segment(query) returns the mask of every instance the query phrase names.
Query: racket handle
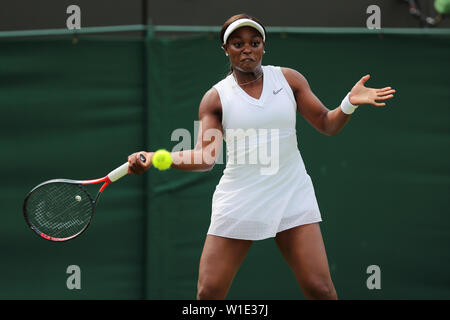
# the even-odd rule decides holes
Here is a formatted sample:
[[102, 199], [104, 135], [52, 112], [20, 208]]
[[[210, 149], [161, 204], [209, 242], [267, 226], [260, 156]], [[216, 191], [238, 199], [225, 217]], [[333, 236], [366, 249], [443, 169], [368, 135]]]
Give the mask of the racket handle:
[[129, 163], [127, 162], [115, 169], [108, 174], [108, 177], [112, 183], [118, 180], [124, 176], [127, 175], [128, 171], [128, 167]]
[[[109, 180], [112, 182], [114, 182], [118, 180], [129, 173], [128, 172], [129, 163], [127, 162], [122, 165], [109, 173], [108, 176]], [[140, 159], [144, 164], [146, 161], [146, 157], [142, 154], [140, 154]]]

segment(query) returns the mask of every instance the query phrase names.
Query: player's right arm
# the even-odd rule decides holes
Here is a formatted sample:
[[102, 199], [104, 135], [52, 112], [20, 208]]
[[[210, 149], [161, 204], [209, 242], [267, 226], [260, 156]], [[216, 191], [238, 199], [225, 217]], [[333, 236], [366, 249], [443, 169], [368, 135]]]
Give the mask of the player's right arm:
[[[193, 150], [185, 150], [171, 153], [173, 162], [171, 167], [177, 169], [185, 171], [208, 171], [213, 168], [222, 147], [222, 143], [223, 131], [221, 122], [222, 120], [222, 108], [218, 92], [213, 88], [206, 92], [201, 101], [199, 107], [199, 117], [200, 125], [196, 144]], [[129, 172], [139, 174], [147, 170], [151, 165], [153, 152], [148, 152], [140, 151], [129, 156]], [[139, 158], [139, 153], [144, 153], [147, 159], [146, 163], [142, 163]]]
[[173, 161], [172, 168], [187, 171], [208, 171], [213, 168], [222, 147], [223, 130], [221, 122], [222, 120], [222, 108], [219, 95], [216, 89], [212, 88], [206, 92], [199, 105], [199, 119], [200, 123], [196, 145], [194, 149], [171, 153]]

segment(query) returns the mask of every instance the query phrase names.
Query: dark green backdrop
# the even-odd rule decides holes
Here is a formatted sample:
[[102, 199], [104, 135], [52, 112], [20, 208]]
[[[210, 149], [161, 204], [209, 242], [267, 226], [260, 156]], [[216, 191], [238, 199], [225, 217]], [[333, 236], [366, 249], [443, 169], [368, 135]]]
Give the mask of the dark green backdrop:
[[[0, 299], [195, 299], [198, 264], [209, 221], [212, 194], [224, 168], [222, 163], [208, 173], [164, 172], [150, 171], [142, 176], [127, 177], [108, 188], [100, 201], [93, 223], [81, 237], [66, 243], [52, 243], [34, 235], [25, 224], [22, 213], [22, 201], [29, 190], [39, 182], [52, 178], [86, 179], [99, 177], [126, 161], [128, 154], [140, 150], [170, 149], [180, 142], [170, 140], [174, 129], [186, 128], [194, 138], [194, 121], [198, 119], [198, 105], [204, 93], [227, 74], [228, 64], [216, 35], [179, 39], [135, 39], [82, 37], [75, 42], [71, 38], [0, 41], [1, 178], [0, 269]], [[450, 230], [449, 202], [450, 92], [450, 38], [443, 36], [405, 35], [286, 35], [270, 34], [263, 63], [295, 68], [307, 78], [314, 92], [328, 108], [335, 108], [357, 80], [369, 72], [372, 76], [367, 85], [373, 87], [393, 86], [398, 92], [386, 108], [361, 106], [342, 132], [333, 138], [321, 135], [299, 116], [297, 120], [299, 147], [314, 185], [324, 221], [321, 225], [333, 279], [340, 299], [450, 299]], [[304, 299], [292, 274], [271, 238], [255, 243], [236, 277], [229, 294], [229, 299]], [[66, 269], [70, 264], [81, 267], [81, 290], [68, 290]], [[378, 265], [381, 270], [381, 290], [369, 290], [366, 285], [369, 265]]]

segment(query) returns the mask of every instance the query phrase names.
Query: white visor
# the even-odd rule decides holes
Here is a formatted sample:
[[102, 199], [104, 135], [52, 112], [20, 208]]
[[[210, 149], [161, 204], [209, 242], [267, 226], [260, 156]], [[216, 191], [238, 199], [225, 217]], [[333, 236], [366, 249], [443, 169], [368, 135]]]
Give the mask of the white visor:
[[246, 26], [252, 27], [258, 31], [262, 36], [264, 43], [265, 41], [265, 33], [263, 28], [260, 24], [253, 20], [244, 18], [246, 19], [239, 19], [230, 24], [227, 28], [224, 34], [223, 39], [223, 44], [226, 44], [228, 38], [231, 34], [234, 31], [239, 28]]

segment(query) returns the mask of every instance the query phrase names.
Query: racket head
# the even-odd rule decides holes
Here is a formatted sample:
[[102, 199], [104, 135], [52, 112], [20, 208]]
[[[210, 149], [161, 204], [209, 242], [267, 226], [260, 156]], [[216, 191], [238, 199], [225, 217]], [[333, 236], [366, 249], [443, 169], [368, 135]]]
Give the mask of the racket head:
[[44, 238], [51, 241], [60, 242], [67, 241], [78, 236], [86, 230], [90, 224], [95, 210], [95, 202], [89, 193], [83, 186], [80, 181], [61, 179], [54, 179], [42, 183], [32, 189], [24, 200], [23, 209], [24, 217], [28, 225], [35, 233]]

